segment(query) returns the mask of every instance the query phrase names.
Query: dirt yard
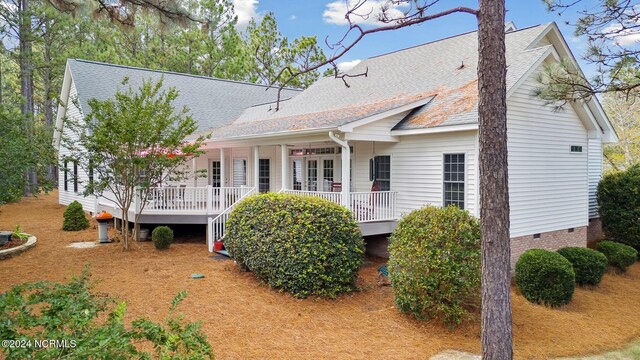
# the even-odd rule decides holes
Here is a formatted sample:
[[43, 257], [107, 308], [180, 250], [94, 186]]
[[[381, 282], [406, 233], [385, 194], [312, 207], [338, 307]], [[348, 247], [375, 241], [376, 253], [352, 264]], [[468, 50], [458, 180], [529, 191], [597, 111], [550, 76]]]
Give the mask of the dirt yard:
[[[189, 295], [180, 308], [189, 321], [201, 320], [218, 359], [317, 359], [322, 358], [359, 359], [423, 359], [447, 349], [456, 349], [479, 354], [479, 323], [470, 324], [451, 332], [439, 324], [415, 321], [397, 311], [394, 307], [392, 289], [376, 285], [378, 261], [369, 260], [359, 275], [362, 291], [333, 300], [312, 298], [301, 300], [272, 290], [256, 281], [252, 274], [240, 271], [231, 260], [218, 260], [211, 257], [204, 243], [179, 243], [162, 252], [156, 251], [150, 242], [136, 243], [130, 251], [123, 252], [120, 244], [113, 243], [86, 249], [66, 248], [71, 242], [96, 240], [98, 233], [94, 223], [89, 230], [78, 232], [61, 232], [63, 206], [57, 205], [57, 193], [0, 207], [0, 229], [13, 229], [18, 223], [24, 231], [38, 236], [38, 246], [17, 257], [0, 261], [0, 292], [19, 282], [42, 280], [63, 280], [71, 275], [80, 273], [84, 264], [90, 263], [97, 290], [128, 302], [128, 321], [143, 315], [159, 321], [165, 316], [171, 299], [180, 291], [186, 289]], [[577, 289], [572, 302], [561, 309], [551, 309], [531, 304], [514, 291], [512, 296], [516, 358], [527, 359], [596, 354], [623, 347], [640, 337], [640, 264], [636, 264], [623, 276], [607, 274], [597, 290]], [[204, 273], [206, 278], [198, 280], [189, 279], [192, 273]]]

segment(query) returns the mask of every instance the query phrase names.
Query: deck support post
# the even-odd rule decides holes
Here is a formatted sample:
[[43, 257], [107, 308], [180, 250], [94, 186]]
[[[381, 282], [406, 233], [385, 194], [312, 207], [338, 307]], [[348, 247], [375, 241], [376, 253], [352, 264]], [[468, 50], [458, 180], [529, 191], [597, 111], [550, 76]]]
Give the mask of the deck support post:
[[226, 209], [227, 205], [227, 193], [226, 184], [225, 177], [226, 179], [225, 162], [225, 153], [224, 148], [220, 148], [219, 152], [220, 158], [219, 156], [220, 166], [220, 189], [218, 189], [220, 198], [219, 201], [221, 210]]
[[213, 214], [213, 204], [214, 200], [213, 193], [213, 188], [211, 185], [207, 185], [207, 200], [206, 207], [207, 215]]
[[253, 166], [254, 164], [253, 175], [254, 179], [253, 180], [253, 184], [256, 190], [256, 192], [259, 192], [259, 145], [258, 147], [257, 145], [253, 147]]
[[225, 158], [225, 150], [224, 148], [220, 148], [220, 186], [222, 187], [226, 187], [226, 174], [225, 167], [226, 169]]
[[287, 189], [287, 185], [288, 161], [287, 146], [286, 144], [282, 144], [280, 145], [281, 149], [281, 192], [283, 192]]
[[341, 178], [342, 185], [341, 204], [347, 208], [347, 209], [351, 209], [350, 192], [350, 161], [351, 157], [350, 148], [347, 140], [342, 140], [334, 135], [333, 131], [330, 131], [329, 134], [330, 139], [342, 147], [341, 157], [342, 163], [341, 169], [342, 173], [342, 180]]

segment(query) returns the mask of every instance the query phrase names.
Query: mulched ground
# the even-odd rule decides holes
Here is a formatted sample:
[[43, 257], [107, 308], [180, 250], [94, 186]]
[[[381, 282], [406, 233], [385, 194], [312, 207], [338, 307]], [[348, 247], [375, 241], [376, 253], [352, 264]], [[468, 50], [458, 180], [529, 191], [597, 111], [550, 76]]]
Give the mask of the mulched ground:
[[13, 237], [12, 236], [12, 240], [7, 242], [1, 246], [0, 245], [0, 250], [4, 250], [19, 246], [26, 243], [28, 239], [21, 239]]
[[[437, 323], [416, 321], [398, 312], [394, 306], [392, 288], [377, 285], [377, 268], [382, 262], [371, 258], [359, 274], [362, 291], [333, 300], [310, 298], [301, 300], [273, 290], [257, 282], [251, 273], [243, 272], [229, 260], [222, 260], [208, 253], [204, 242], [186, 242], [175, 244], [167, 251], [157, 251], [150, 242], [136, 243], [125, 253], [117, 242], [88, 249], [66, 248], [70, 242], [94, 241], [97, 237], [96, 223], [90, 229], [78, 232], [61, 232], [63, 206], [57, 205], [57, 194], [53, 193], [0, 208], [0, 228], [14, 228], [18, 223], [22, 230], [39, 237], [36, 247], [16, 257], [0, 261], [0, 292], [19, 282], [43, 280], [60, 281], [80, 272], [85, 263], [90, 264], [97, 291], [106, 292], [128, 303], [128, 321], [143, 315], [160, 321], [166, 315], [170, 301], [179, 291], [186, 289], [189, 295], [180, 307], [189, 321], [201, 320], [218, 359], [259, 359], [272, 358], [295, 359], [335, 358], [346, 359], [423, 359], [447, 349], [456, 349], [479, 354], [479, 324], [475, 322], [452, 331]], [[640, 264], [636, 264], [624, 275], [606, 274], [600, 286], [594, 290], [577, 289], [572, 302], [558, 310], [528, 303], [517, 291], [512, 292], [515, 350], [517, 358], [547, 359], [551, 357], [595, 354], [622, 347], [640, 337]], [[190, 279], [191, 273], [202, 273], [207, 277], [199, 280]]]

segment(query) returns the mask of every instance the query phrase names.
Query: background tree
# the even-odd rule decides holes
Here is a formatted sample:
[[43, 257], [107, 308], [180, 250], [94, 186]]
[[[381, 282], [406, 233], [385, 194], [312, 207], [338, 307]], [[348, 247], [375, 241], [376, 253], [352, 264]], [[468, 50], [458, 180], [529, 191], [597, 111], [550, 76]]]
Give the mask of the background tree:
[[618, 142], [614, 144], [606, 144], [604, 154], [607, 167], [614, 170], [625, 170], [632, 166], [640, 162], [640, 101], [635, 97], [628, 97], [624, 94], [610, 93], [603, 96], [603, 106], [618, 135]]
[[291, 42], [279, 32], [274, 13], [267, 13], [258, 24], [254, 19], [249, 24], [247, 28], [247, 46], [250, 58], [254, 59], [254, 63], [250, 64], [250, 79], [266, 84], [279, 85], [284, 79], [280, 74], [286, 70], [298, 74], [294, 77], [288, 77], [285, 85], [300, 88], [306, 88], [319, 78], [319, 73], [316, 68], [312, 71], [305, 71], [314, 65], [326, 63], [326, 56], [317, 44], [316, 37], [302, 37]]
[[[478, 110], [480, 154], [479, 153], [482, 266], [482, 359], [509, 359], [513, 357], [510, 297], [510, 248], [506, 121], [506, 71], [504, 23], [505, 17], [505, 0], [479, 0], [478, 10], [461, 6], [438, 12], [429, 12], [439, 0], [393, 0], [393, 4], [404, 10], [400, 15], [390, 11], [388, 2], [372, 12], [362, 10], [368, 0], [356, 0], [348, 3], [352, 5], [345, 15], [349, 28], [343, 38], [331, 47], [336, 51], [324, 61], [315, 62], [300, 70], [286, 65], [271, 83], [279, 83], [280, 90], [306, 71], [314, 71], [328, 64], [334, 65], [334, 77], [340, 78], [347, 83], [349, 77], [358, 75], [340, 73], [335, 62], [356, 45], [363, 37], [377, 32], [390, 31], [419, 24], [454, 13], [469, 13], [478, 18], [478, 81], [479, 101]], [[377, 19], [383, 26], [365, 29], [355, 21], [357, 17], [367, 17], [377, 13]]]
[[[104, 196], [114, 201], [122, 211], [124, 224], [130, 223], [128, 213], [135, 199], [139, 200], [139, 208], [133, 223], [137, 223], [149, 196], [149, 189], [170, 180], [179, 181], [187, 176], [184, 165], [189, 160], [202, 154], [200, 148], [205, 138], [201, 137], [188, 142], [184, 139], [193, 134], [197, 128], [197, 122], [191, 117], [187, 115], [188, 109], [174, 109], [172, 104], [179, 94], [174, 88], [164, 89], [161, 81], [157, 82], [145, 81], [139, 89], [135, 91], [130, 87], [125, 91], [118, 91], [113, 99], [103, 101], [92, 99], [88, 102], [91, 110], [84, 120], [78, 121], [67, 119], [66, 124], [72, 135], [63, 139], [63, 146], [70, 151], [71, 155], [85, 172], [93, 174], [93, 180], [86, 184], [84, 195]], [[123, 227], [124, 249], [129, 248], [129, 236], [128, 225]], [[127, 85], [126, 78], [122, 84]]]
[[[0, 153], [0, 205], [20, 199], [23, 195], [27, 180], [24, 175], [27, 169], [32, 169], [42, 185], [47, 184], [44, 180], [46, 176], [47, 165], [56, 162], [54, 161], [50, 135], [41, 125], [37, 125], [32, 136], [27, 136], [25, 129], [25, 122], [19, 110], [15, 108], [6, 108], [0, 105]], [[46, 185], [43, 190], [51, 190]]]
[[637, 96], [637, 92], [640, 87], [640, 77], [638, 71], [640, 64], [640, 47], [637, 39], [640, 34], [640, 1], [627, 0], [619, 1], [599, 0], [594, 7], [591, 2], [582, 9], [578, 6], [586, 2], [583, 0], [543, 0], [547, 5], [549, 10], [562, 15], [571, 9], [577, 9], [578, 20], [574, 22], [566, 21], [566, 24], [575, 26], [575, 36], [585, 38], [589, 44], [587, 50], [582, 56], [585, 61], [596, 66], [594, 75], [586, 79], [579, 70], [572, 67], [568, 61], [564, 61], [552, 68], [548, 69], [546, 78], [547, 92], [541, 94], [551, 100], [560, 100], [569, 101], [588, 98], [595, 94], [613, 92], [620, 92], [632, 96]]
[[[277, 31], [277, 23], [272, 16], [266, 23], [270, 24], [253, 35], [249, 32], [236, 29], [237, 18], [231, 0], [190, 0], [179, 3], [143, 1], [125, 1], [117, 5], [108, 5], [97, 0], [85, 0], [76, 2], [32, 0], [25, 4], [20, 0], [7, 0], [0, 8], [0, 103], [9, 113], [18, 108], [24, 123], [23, 130], [29, 138], [41, 136], [40, 132], [52, 134], [59, 93], [67, 59], [75, 58], [237, 80], [268, 83], [259, 73], [272, 74], [284, 66], [302, 67], [310, 61], [324, 58], [324, 54], [313, 38], [285, 39]], [[7, 169], [12, 173], [20, 169], [25, 173], [24, 189], [35, 193], [57, 181], [56, 163], [51, 163], [53, 148], [45, 146], [41, 148], [23, 149], [22, 155], [31, 150], [29, 158], [40, 154], [44, 156], [38, 163], [48, 160], [46, 177], [38, 173], [39, 169], [17, 166]], [[257, 44], [277, 44], [282, 40], [286, 43], [270, 63], [279, 67], [272, 69], [267, 66], [258, 67], [253, 55], [257, 50]], [[304, 87], [319, 77], [316, 71], [308, 73], [290, 85]], [[12, 122], [2, 126], [13, 127]]]
[[640, 1], [627, 0], [623, 1], [597, 1], [595, 7], [591, 2], [584, 9], [578, 8], [584, 0], [544, 0], [550, 11], [554, 11], [561, 15], [572, 9], [577, 9], [578, 21], [566, 23], [575, 27], [575, 36], [585, 38], [588, 43], [587, 51], [581, 56], [586, 62], [596, 67], [595, 73], [588, 79], [566, 59], [557, 64], [548, 65], [538, 79], [542, 86], [537, 91], [540, 97], [549, 101], [564, 103], [590, 98], [603, 93], [603, 105], [619, 136], [619, 142], [615, 144], [606, 144], [604, 153], [607, 165], [616, 170], [623, 170], [640, 161], [638, 145], [640, 133], [640, 122], [637, 101], [640, 89], [640, 44], [637, 39], [640, 34]]

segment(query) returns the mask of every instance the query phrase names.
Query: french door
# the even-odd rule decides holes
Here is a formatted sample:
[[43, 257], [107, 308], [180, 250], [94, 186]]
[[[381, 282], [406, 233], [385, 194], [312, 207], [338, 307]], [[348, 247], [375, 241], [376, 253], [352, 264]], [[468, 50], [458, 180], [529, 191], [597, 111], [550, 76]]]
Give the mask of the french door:
[[221, 162], [219, 161], [211, 161], [211, 176], [210, 178], [212, 187], [217, 188], [221, 187]]
[[316, 157], [311, 159], [307, 159], [307, 191], [319, 191], [318, 186], [318, 167], [319, 161]]

